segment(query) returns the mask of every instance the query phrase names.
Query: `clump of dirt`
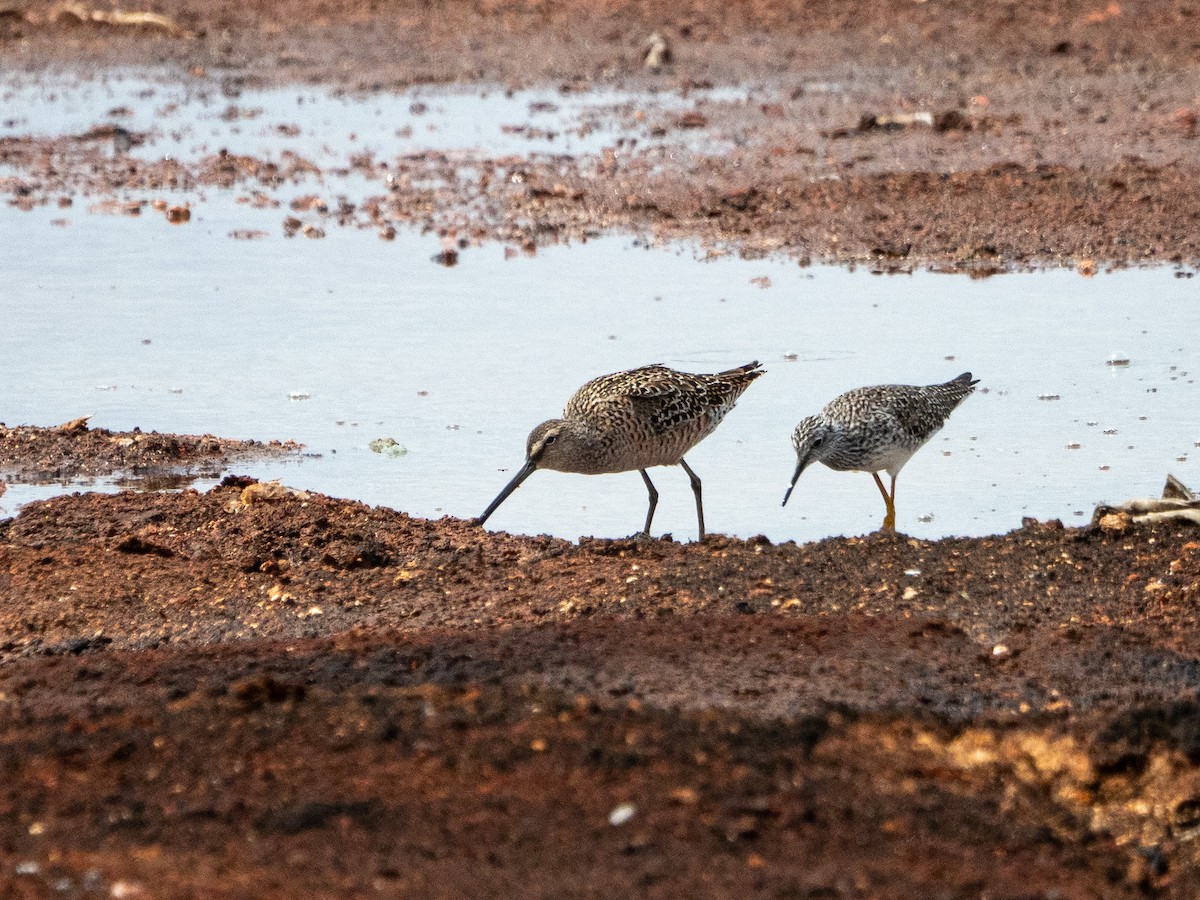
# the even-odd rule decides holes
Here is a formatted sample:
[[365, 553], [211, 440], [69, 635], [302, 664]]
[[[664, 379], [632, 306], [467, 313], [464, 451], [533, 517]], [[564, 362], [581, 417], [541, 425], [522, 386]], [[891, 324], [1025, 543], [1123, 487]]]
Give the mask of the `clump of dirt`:
[[120, 432], [86, 426], [88, 416], [54, 427], [0, 425], [0, 476], [12, 482], [34, 483], [119, 474], [141, 479], [191, 473], [201, 468], [216, 473], [235, 461], [274, 456], [296, 456], [304, 446], [292, 441], [235, 440], [207, 435], [182, 435], [140, 431]]

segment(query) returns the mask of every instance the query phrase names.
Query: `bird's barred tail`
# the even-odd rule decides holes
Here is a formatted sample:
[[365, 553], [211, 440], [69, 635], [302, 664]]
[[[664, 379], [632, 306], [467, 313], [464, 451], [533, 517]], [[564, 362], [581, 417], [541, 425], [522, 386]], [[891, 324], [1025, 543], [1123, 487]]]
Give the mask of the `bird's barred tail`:
[[720, 372], [717, 376], [723, 379], [743, 383], [747, 385], [755, 379], [765, 373], [759, 361], [756, 360], [745, 365], [733, 369]]
[[960, 403], [975, 391], [975, 385], [979, 383], [979, 379], [972, 379], [972, 372], [965, 372], [956, 378], [939, 386], [939, 390], [944, 392], [953, 404], [952, 408]]

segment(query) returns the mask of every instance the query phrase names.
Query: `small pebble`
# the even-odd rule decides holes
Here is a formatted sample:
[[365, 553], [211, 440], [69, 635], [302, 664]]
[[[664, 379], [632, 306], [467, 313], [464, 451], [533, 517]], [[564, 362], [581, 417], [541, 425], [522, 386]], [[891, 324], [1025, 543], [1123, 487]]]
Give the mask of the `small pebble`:
[[624, 803], [614, 808], [610, 813], [608, 817], [609, 824], [614, 827], [619, 827], [627, 823], [636, 815], [637, 809], [635, 805], [631, 803]]

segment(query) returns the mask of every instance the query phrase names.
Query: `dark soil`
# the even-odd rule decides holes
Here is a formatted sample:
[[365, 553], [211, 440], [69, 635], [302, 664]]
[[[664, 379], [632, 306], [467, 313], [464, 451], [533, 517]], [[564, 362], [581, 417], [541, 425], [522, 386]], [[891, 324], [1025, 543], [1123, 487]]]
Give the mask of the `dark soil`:
[[507, 537], [452, 518], [434, 522], [312, 494], [261, 500], [257, 485], [234, 478], [212, 493], [79, 495], [32, 504], [0, 526], [0, 771], [0, 870], [17, 896], [52, 896], [68, 878], [75, 896], [139, 889], [153, 896], [344, 896], [375, 891], [426, 896], [725, 896], [750, 890], [770, 896], [1193, 896], [1200, 887], [1193, 808], [1200, 802], [1200, 544], [1194, 531], [1072, 529], [1037, 523], [1002, 537], [924, 542], [882, 535], [799, 546], [712, 537], [703, 544]]

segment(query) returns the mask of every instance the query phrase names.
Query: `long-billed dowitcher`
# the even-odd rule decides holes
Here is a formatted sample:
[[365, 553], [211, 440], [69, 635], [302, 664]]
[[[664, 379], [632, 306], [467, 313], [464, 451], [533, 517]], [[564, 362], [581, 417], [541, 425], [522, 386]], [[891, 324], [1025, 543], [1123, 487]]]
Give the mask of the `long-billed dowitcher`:
[[652, 365], [600, 377], [585, 384], [567, 402], [562, 418], [545, 421], [532, 430], [526, 442], [527, 459], [521, 469], [477, 520], [481, 525], [528, 476], [539, 468], [583, 474], [600, 474], [639, 470], [650, 497], [643, 534], [648, 536], [659, 495], [645, 469], [655, 466], [680, 465], [688, 475], [694, 493], [701, 540], [705, 531], [700, 480], [684, 459], [684, 454], [713, 432], [751, 382], [764, 373], [757, 361], [738, 368], [714, 374], [693, 374], [676, 371], [661, 365]]
[[[785, 506], [804, 468], [818, 460], [837, 471], [863, 471], [871, 473], [884, 499], [886, 509], [883, 530], [895, 530], [895, 488], [897, 475], [910, 458], [941, 428], [952, 411], [972, 392], [977, 381], [967, 372], [948, 382], [926, 386], [904, 385], [883, 385], [858, 388], [842, 394], [826, 405], [819, 414], [805, 418], [796, 427], [791, 439], [799, 460], [783, 501]], [[878, 473], [883, 469], [891, 476], [891, 491], [886, 489]]]

